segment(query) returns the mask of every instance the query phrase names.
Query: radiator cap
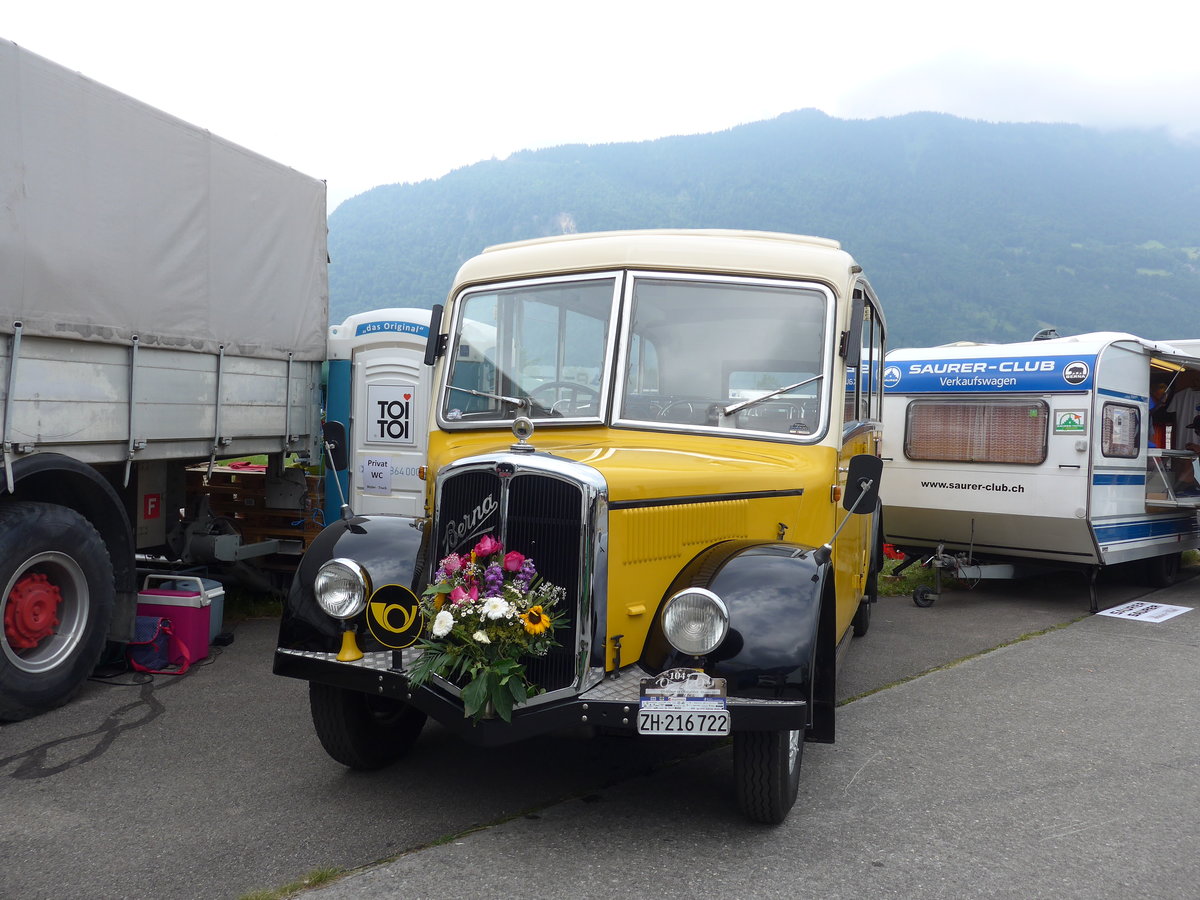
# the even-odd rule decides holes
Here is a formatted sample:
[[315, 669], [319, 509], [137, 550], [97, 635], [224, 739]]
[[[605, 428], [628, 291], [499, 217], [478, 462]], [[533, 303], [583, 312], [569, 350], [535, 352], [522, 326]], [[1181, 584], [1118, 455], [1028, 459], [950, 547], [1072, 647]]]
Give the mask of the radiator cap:
[[518, 443], [511, 445], [510, 450], [517, 452], [533, 452], [535, 448], [526, 441], [533, 435], [535, 428], [532, 420], [524, 416], [519, 416], [513, 421], [512, 430], [514, 436], [518, 439]]

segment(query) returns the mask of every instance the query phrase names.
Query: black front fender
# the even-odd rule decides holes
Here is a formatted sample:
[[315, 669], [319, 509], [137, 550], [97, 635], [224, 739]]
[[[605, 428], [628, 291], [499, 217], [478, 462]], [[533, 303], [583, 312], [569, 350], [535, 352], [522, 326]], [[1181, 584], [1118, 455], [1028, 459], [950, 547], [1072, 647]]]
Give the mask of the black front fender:
[[[781, 544], [756, 545], [728, 542], [711, 547], [683, 569], [667, 596], [691, 586], [708, 588], [723, 600], [729, 612], [730, 630], [723, 643], [704, 660], [708, 674], [726, 679], [729, 696], [778, 700], [802, 700], [812, 705], [820, 629], [822, 601], [828, 568], [817, 564], [810, 548]], [[651, 671], [696, 664], [696, 659], [678, 654], [666, 641], [659, 616], [655, 618], [641, 662]]]
[[[368, 572], [373, 589], [392, 584], [400, 585], [421, 593], [417, 581], [422, 577], [424, 532], [421, 521], [406, 517], [377, 515], [356, 517], [331, 523], [314, 539], [303, 557], [291, 587], [281, 620], [278, 645], [283, 649], [334, 652], [340, 648], [343, 623], [321, 611], [313, 596], [314, 579], [321, 565], [334, 558], [351, 558]], [[361, 621], [355, 621], [358, 627], [360, 648], [365, 651], [384, 649], [373, 640]]]

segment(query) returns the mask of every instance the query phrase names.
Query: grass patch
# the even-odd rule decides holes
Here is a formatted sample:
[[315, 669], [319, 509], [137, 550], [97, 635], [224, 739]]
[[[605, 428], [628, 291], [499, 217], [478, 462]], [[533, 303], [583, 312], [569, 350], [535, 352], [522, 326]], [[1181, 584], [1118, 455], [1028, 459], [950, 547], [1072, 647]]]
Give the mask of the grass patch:
[[923, 568], [919, 562], [915, 562], [898, 575], [893, 573], [902, 564], [903, 560], [887, 559], [878, 580], [878, 592], [881, 597], [910, 596], [918, 586], [934, 587], [935, 574], [932, 568]]
[[299, 880], [279, 888], [270, 890], [256, 891], [242, 896], [239, 900], [281, 900], [293, 896], [299, 892], [326, 884], [340, 877], [347, 870], [337, 867], [323, 867], [315, 870]]
[[836, 706], [840, 707], [874, 694], [917, 679], [932, 673], [952, 668], [971, 660], [976, 659], [1002, 648], [1014, 645], [1033, 638], [1042, 636], [1067, 627], [1090, 617], [1091, 613], [1084, 613], [1070, 621], [1056, 624], [1040, 630], [1024, 634], [991, 647], [933, 667], [917, 673], [897, 679], [889, 683], [860, 693], [837, 702]]

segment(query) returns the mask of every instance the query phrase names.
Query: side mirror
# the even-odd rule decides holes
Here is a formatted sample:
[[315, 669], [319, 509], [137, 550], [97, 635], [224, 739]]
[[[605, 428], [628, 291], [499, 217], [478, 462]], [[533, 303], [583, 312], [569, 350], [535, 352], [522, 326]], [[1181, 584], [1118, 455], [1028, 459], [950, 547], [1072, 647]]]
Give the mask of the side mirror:
[[442, 304], [435, 304], [432, 308], [426, 347], [423, 361], [425, 366], [433, 366], [445, 350], [446, 335], [440, 334], [441, 323], [444, 309]]
[[874, 511], [878, 501], [879, 485], [883, 467], [883, 460], [870, 454], [859, 454], [851, 458], [848, 469], [847, 482], [843, 500], [843, 507], [850, 513], [864, 514]]
[[337, 421], [328, 421], [322, 424], [322, 431], [326, 460], [335, 471], [345, 471], [348, 462], [347, 451], [346, 429], [344, 423]]

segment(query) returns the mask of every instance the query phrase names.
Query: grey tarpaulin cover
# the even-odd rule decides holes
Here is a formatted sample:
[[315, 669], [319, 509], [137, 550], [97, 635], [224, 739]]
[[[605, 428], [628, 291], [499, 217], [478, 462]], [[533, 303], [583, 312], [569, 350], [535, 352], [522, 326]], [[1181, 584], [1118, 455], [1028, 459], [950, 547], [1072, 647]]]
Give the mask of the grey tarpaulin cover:
[[0, 39], [0, 333], [11, 333], [13, 322], [21, 321], [25, 334], [122, 343], [137, 334], [142, 345], [214, 352], [222, 344], [227, 354], [276, 358], [293, 351], [298, 359], [323, 359], [328, 310], [325, 185], [88, 79]]

